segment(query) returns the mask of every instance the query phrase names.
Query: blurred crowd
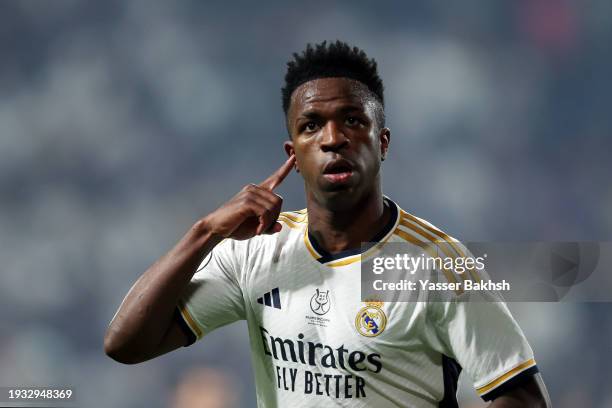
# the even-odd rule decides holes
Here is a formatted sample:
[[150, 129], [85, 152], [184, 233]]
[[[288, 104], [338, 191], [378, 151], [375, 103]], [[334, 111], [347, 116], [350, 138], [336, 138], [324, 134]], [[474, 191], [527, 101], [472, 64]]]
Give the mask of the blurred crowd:
[[[122, 366], [108, 359], [101, 350], [104, 330], [131, 284], [198, 219], [225, 201], [244, 185], [262, 179], [283, 160], [282, 142], [287, 138], [279, 97], [286, 61], [309, 42], [342, 39], [360, 47], [377, 60], [385, 84], [387, 123], [392, 132], [390, 155], [384, 165], [384, 192], [407, 210], [430, 221], [462, 239], [476, 241], [607, 241], [612, 231], [611, 147], [612, 57], [608, 50], [612, 31], [612, 3], [603, 0], [409, 1], [392, 4], [312, 1], [298, 4], [286, 2], [108, 1], [102, 2], [13, 0], [0, 4], [0, 386], [61, 385], [73, 387], [79, 407], [247, 407], [256, 406], [246, 327], [242, 322], [210, 334], [202, 342], [139, 366]], [[606, 382], [612, 362], [612, 307], [604, 303], [518, 303], [509, 305], [532, 344], [555, 407], [612, 407], [612, 392]], [[291, 174], [281, 188], [286, 210], [305, 207], [300, 175]], [[461, 406], [482, 406], [467, 378], [461, 378]]]

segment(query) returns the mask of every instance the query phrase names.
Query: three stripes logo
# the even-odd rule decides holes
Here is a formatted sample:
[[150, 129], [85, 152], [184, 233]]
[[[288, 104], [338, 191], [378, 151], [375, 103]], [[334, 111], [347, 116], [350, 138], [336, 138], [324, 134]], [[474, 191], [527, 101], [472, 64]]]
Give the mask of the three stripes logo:
[[279, 289], [278, 287], [273, 289], [269, 292], [263, 293], [265, 294], [257, 299], [257, 303], [267, 306], [270, 306], [281, 310], [281, 306]]

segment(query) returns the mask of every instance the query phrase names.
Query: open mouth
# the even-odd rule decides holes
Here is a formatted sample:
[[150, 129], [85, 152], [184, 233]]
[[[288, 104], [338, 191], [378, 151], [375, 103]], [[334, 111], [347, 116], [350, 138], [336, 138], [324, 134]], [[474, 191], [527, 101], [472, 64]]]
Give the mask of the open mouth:
[[324, 169], [323, 173], [323, 177], [329, 182], [334, 183], [342, 183], [346, 182], [350, 179], [353, 174], [353, 168], [352, 164], [348, 161], [344, 159], [339, 159], [328, 162]]

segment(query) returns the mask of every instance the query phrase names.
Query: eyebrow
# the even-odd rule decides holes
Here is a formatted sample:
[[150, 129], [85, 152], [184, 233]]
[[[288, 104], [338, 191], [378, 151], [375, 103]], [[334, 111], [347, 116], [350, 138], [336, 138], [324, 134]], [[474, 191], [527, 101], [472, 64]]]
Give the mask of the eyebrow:
[[[316, 109], [312, 109], [305, 112], [303, 112], [296, 118], [297, 120], [304, 119], [316, 119], [321, 117], [320, 111]], [[352, 112], [357, 111], [365, 113], [364, 107], [359, 105], [347, 105], [349, 106], [344, 106], [337, 110], [336, 113], [344, 114]]]

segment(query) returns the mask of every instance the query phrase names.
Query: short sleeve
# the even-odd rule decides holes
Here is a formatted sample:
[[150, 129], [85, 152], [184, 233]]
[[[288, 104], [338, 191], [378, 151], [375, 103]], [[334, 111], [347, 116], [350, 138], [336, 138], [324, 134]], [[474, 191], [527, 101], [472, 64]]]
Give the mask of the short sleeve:
[[436, 330], [446, 347], [450, 358], [454, 359], [471, 378], [478, 395], [488, 401], [496, 398], [521, 381], [538, 371], [533, 352], [522, 331], [504, 302], [479, 299], [473, 297], [468, 301], [456, 300], [438, 304], [436, 308], [440, 314], [435, 322]]
[[201, 339], [204, 335], [220, 327], [245, 318], [245, 311], [243, 294], [238, 278], [240, 271], [235, 240], [226, 239], [215, 247], [208, 256], [204, 259], [188, 285], [179, 302], [178, 309], [184, 324], [194, 336], [193, 341]]

